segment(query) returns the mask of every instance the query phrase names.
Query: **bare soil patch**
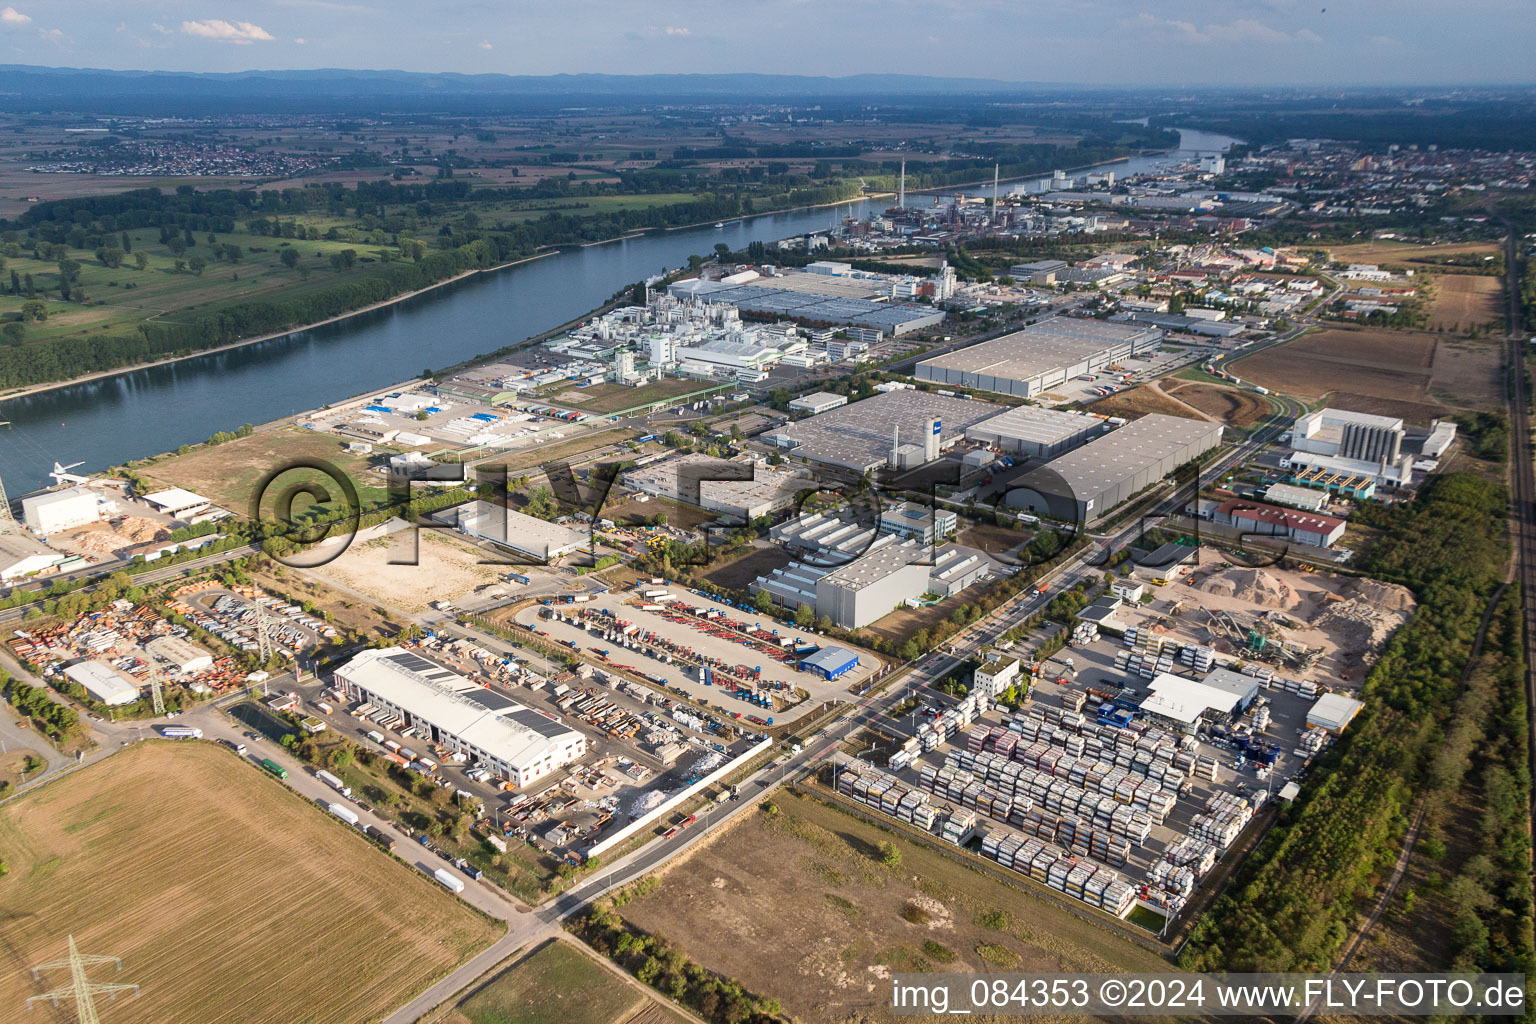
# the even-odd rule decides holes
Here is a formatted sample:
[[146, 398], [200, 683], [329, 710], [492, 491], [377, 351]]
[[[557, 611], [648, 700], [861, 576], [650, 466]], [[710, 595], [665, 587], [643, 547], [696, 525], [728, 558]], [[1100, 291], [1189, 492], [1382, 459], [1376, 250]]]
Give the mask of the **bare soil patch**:
[[705, 579], [717, 586], [742, 591], [759, 577], [789, 564], [791, 558], [776, 546], [756, 549], [736, 560], [715, 567], [705, 574]]
[[[493, 557], [466, 543], [433, 530], [421, 530], [417, 532], [418, 564], [391, 564], [391, 559], [403, 560], [410, 556], [409, 530], [397, 538], [381, 538], [351, 545], [344, 554], [312, 573], [345, 592], [353, 591], [385, 607], [413, 614], [423, 611], [434, 601], [462, 597], [482, 585], [498, 582], [510, 567], [492, 562]], [[400, 547], [392, 550], [391, 540]]]
[[[1341, 328], [1330, 328], [1272, 347], [1232, 363], [1229, 367], [1234, 374], [1267, 388], [1315, 400], [1328, 399], [1330, 405], [1355, 411], [1398, 416], [1421, 423], [1444, 413], [1444, 407], [1428, 395], [1438, 338], [1423, 332]], [[1342, 383], [1348, 390], [1337, 390]]]
[[1474, 325], [1486, 325], [1500, 318], [1503, 299], [1502, 287], [1498, 278], [1486, 275], [1460, 274], [1442, 274], [1435, 278], [1436, 293], [1430, 313], [1430, 328], [1449, 330], [1456, 328], [1464, 331]]
[[1240, 427], [1251, 427], [1262, 421], [1271, 411], [1270, 406], [1261, 397], [1251, 393], [1226, 387], [1196, 382], [1176, 382], [1163, 384], [1167, 393], [1231, 426]]
[[1094, 402], [1091, 406], [1093, 413], [1135, 419], [1150, 413], [1158, 413], [1192, 419], [1200, 418], [1190, 408], [1162, 393], [1146, 386], [1139, 386]]

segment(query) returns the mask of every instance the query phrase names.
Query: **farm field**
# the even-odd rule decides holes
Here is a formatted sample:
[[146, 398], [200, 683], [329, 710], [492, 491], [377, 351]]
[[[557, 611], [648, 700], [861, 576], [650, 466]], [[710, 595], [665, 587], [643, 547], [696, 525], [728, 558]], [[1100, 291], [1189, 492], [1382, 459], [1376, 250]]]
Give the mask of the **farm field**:
[[1281, 392], [1359, 412], [1400, 417], [1422, 425], [1446, 412], [1445, 407], [1428, 395], [1438, 338], [1427, 333], [1372, 329], [1334, 328], [1313, 332], [1227, 364], [1229, 370], [1245, 380]]
[[0, 955], [0, 1005], [17, 1009], [44, 988], [30, 979], [29, 965], [59, 959], [72, 933], [83, 952], [122, 956], [124, 969], [109, 980], [141, 985], [140, 997], [112, 1003], [111, 1024], [198, 1020], [199, 1024], [351, 1024], [378, 1019], [495, 939], [499, 929], [426, 879], [225, 750], [206, 743], [152, 743], [133, 747], [0, 808], [0, 842], [12, 869], [0, 883], [0, 912], [8, 923]]
[[1500, 248], [1496, 242], [1477, 241], [1427, 245], [1388, 239], [1379, 239], [1367, 242], [1325, 247], [1331, 260], [1348, 263], [1391, 263], [1432, 262], [1434, 258], [1455, 257], [1477, 257], [1497, 254]]
[[[786, 1015], [801, 1022], [896, 1021], [888, 1009], [890, 974], [901, 971], [1168, 971], [1172, 967], [1150, 951], [923, 846], [877, 828], [815, 798], [786, 793], [776, 801], [780, 814], [756, 813], [663, 874], [655, 890], [617, 909], [630, 924], [667, 938], [708, 969], [738, 979], [747, 990], [781, 999]], [[898, 867], [884, 866], [875, 847], [880, 841], [892, 841], [902, 856]]]
[[628, 983], [574, 942], [554, 939], [477, 990], [453, 1011], [441, 1024], [683, 1024], [688, 1019], [642, 990], [637, 984]]
[[1457, 330], [1464, 331], [1475, 325], [1481, 327], [1499, 319], [1502, 314], [1502, 286], [1498, 278], [1485, 275], [1463, 274], [1440, 274], [1435, 279], [1436, 294], [1430, 311], [1429, 329]]

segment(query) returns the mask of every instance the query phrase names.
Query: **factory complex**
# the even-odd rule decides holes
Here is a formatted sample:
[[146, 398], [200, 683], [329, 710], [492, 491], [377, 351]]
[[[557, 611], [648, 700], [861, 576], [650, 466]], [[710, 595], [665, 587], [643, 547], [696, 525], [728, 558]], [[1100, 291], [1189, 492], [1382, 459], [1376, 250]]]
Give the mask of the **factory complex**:
[[836, 475], [863, 475], [885, 466], [901, 470], [934, 461], [945, 450], [960, 442], [972, 426], [1003, 410], [994, 404], [905, 389], [875, 394], [866, 399], [783, 426], [762, 436], [763, 441], [790, 450], [793, 457], [805, 459], [818, 469]]
[[668, 288], [671, 296], [728, 304], [752, 316], [790, 320], [803, 325], [865, 328], [883, 335], [900, 335], [941, 324], [947, 315], [942, 309], [904, 302], [886, 301], [892, 286], [881, 279], [845, 277], [841, 275], [787, 271], [765, 276], [752, 269], [715, 281], [698, 278], [676, 282]]
[[980, 443], [1006, 453], [1018, 453], [1028, 458], [1049, 459], [1054, 458], [1093, 439], [1111, 426], [1099, 418], [1082, 412], [1022, 405], [1010, 409], [966, 429], [966, 440]]
[[794, 471], [751, 461], [726, 463], [719, 459], [700, 453], [683, 453], [623, 473], [623, 483], [644, 493], [680, 501], [742, 521], [757, 519], [792, 506], [800, 489], [814, 486], [807, 478]]
[[1025, 329], [918, 362], [915, 375], [918, 379], [952, 387], [964, 387], [1027, 398], [1038, 396], [1072, 377], [1102, 370], [1125, 358], [1157, 346], [1164, 332], [1155, 326], [1109, 323], [1104, 321], [1053, 316]]
[[1221, 446], [1223, 426], [1219, 423], [1151, 413], [1023, 475], [1014, 482], [1007, 495], [1009, 505], [1059, 520], [1092, 524], [1133, 495], [1171, 473], [1175, 468]]
[[549, 716], [515, 702], [500, 692], [476, 683], [418, 653], [396, 647], [362, 651], [334, 672], [335, 683], [350, 700], [359, 700], [400, 717], [424, 740], [462, 753], [518, 787], [527, 786], [585, 755], [586, 736]]

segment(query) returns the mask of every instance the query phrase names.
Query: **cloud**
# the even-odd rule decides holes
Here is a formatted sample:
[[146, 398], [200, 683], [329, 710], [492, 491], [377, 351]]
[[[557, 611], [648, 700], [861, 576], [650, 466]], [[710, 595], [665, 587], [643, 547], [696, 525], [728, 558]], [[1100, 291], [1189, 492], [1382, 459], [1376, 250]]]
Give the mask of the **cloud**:
[[0, 10], [0, 22], [13, 25], [24, 25], [29, 23], [33, 20], [28, 16], [19, 12], [13, 7], [7, 6]]
[[307, 42], [304, 37], [297, 37], [294, 39], [294, 43], [299, 45], [303, 45]]
[[259, 26], [243, 21], [231, 22], [220, 19], [206, 19], [195, 21], [182, 21], [180, 30], [185, 34], [217, 41], [245, 45], [258, 41], [272, 41], [274, 37]]
[[686, 27], [667, 26], [663, 32], [668, 36], [678, 36], [685, 37], [691, 35], [690, 30]]
[[1136, 18], [1121, 21], [1123, 27], [1155, 36], [1164, 41], [1194, 44], [1220, 44], [1251, 43], [1280, 45], [1298, 42], [1317, 43], [1323, 40], [1311, 29], [1303, 29], [1291, 34], [1252, 18], [1241, 18], [1226, 24], [1212, 23], [1201, 26], [1189, 21], [1163, 18], [1144, 12]]
[[69, 37], [61, 30], [57, 28], [52, 28], [48, 29], [39, 29], [39, 36], [45, 40], [57, 44], [62, 44], [69, 41]]
[[487, 50], [492, 50], [493, 48], [492, 44], [486, 40], [482, 40], [478, 45], [480, 49]]

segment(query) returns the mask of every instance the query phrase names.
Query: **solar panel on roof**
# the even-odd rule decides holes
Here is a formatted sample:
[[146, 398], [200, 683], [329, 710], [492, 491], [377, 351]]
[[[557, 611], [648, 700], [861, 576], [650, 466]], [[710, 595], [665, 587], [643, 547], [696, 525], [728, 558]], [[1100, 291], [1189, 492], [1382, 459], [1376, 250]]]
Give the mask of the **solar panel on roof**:
[[462, 691], [460, 695], [489, 711], [498, 712], [518, 706], [514, 701], [502, 694], [486, 688], [477, 688], [469, 690]]

